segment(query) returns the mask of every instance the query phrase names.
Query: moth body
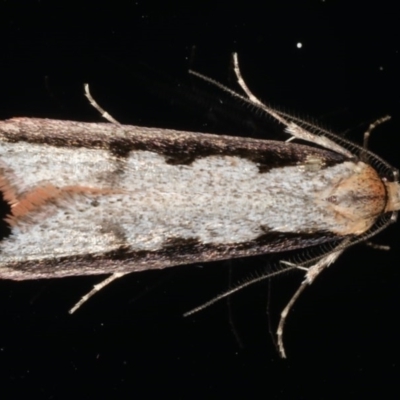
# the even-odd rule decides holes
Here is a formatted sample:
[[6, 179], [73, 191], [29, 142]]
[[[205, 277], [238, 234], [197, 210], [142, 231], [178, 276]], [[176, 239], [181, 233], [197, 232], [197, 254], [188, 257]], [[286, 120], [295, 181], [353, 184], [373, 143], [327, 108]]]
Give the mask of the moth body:
[[[305, 247], [307, 240], [320, 244], [340, 236], [357, 235], [366, 231], [386, 208], [386, 186], [375, 170], [366, 164], [320, 148], [290, 143], [192, 133], [125, 126], [123, 137], [119, 136], [116, 127], [111, 124], [96, 124], [19, 118], [1, 123], [0, 151], [1, 158], [0, 189], [11, 210], [3, 219], [11, 233], [0, 242], [0, 273], [3, 278], [24, 279], [77, 275], [76, 264], [80, 269], [80, 274], [97, 274], [167, 267], [179, 264], [245, 256]], [[169, 147], [179, 148], [181, 154], [174, 158], [164, 150]], [[171, 257], [169, 252], [173, 246], [185, 251], [177, 257]], [[23, 132], [34, 127], [38, 136], [24, 136]], [[119, 145], [127, 147], [122, 157], [117, 150]], [[190, 153], [195, 144], [200, 152], [198, 156]], [[40, 131], [53, 131], [52, 136], [41, 136]], [[54, 268], [61, 264], [66, 268]]]
[[[263, 105], [250, 91], [242, 79], [235, 59], [235, 72], [247, 98], [197, 73], [192, 73], [262, 110], [283, 127], [293, 138], [312, 143], [307, 145], [281, 141], [273, 141], [123, 125], [111, 118], [92, 98], [86, 85], [86, 95], [93, 106], [112, 122], [99, 124], [42, 119], [18, 118], [0, 122], [0, 189], [5, 209], [1, 220], [3, 236], [0, 241], [0, 278], [19, 280], [98, 274], [111, 274], [105, 283], [131, 272], [301, 249], [328, 243], [332, 245], [326, 253], [297, 265], [282, 260], [287, 269], [307, 269], [306, 278], [283, 311], [277, 332], [280, 354], [285, 357], [282, 337], [284, 323], [290, 308], [303, 290], [350, 245], [366, 240], [387, 226], [400, 208], [400, 187], [393, 169], [372, 153], [329, 132]], [[187, 313], [195, 312], [251, 283], [248, 282]], [[105, 284], [101, 284], [80, 300], [73, 311]], [[383, 118], [370, 126], [366, 138], [374, 127], [388, 118]], [[258, 281], [279, 273], [274, 272], [253, 281]]]

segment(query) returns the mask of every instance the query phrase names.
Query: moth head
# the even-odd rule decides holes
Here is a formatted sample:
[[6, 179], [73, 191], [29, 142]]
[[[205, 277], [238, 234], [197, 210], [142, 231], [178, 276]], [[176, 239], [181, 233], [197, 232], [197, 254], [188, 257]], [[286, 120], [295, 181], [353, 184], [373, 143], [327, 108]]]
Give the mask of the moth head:
[[392, 212], [400, 210], [400, 186], [399, 182], [385, 182], [385, 184], [387, 191], [387, 202], [385, 210], [385, 212]]

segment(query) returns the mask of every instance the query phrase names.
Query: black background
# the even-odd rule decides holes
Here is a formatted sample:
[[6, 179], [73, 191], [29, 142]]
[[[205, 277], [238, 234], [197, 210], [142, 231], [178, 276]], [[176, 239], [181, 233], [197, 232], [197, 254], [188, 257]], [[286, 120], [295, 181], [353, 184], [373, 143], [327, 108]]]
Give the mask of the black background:
[[[350, 249], [304, 293], [289, 317], [284, 338], [289, 359], [281, 361], [270, 337], [265, 310], [269, 286], [259, 284], [232, 297], [229, 306], [224, 301], [188, 319], [181, 314], [228, 288], [231, 268], [233, 281], [263, 266], [263, 258], [183, 267], [128, 276], [106, 288], [71, 317], [66, 311], [101, 277], [80, 277], [48, 281], [0, 282], [0, 385], [3, 399], [27, 395], [45, 399], [74, 398], [150, 398], [154, 396], [181, 398], [313, 398], [326, 399], [371, 397], [398, 398], [399, 354], [399, 227], [393, 224], [374, 241], [392, 246], [391, 252], [382, 252], [360, 245]], [[101, 119], [83, 97], [82, 84], [89, 81], [95, 98], [120, 122], [142, 125], [259, 136], [249, 125], [246, 115], [227, 104], [225, 115], [216, 115], [210, 99], [220, 104], [219, 92], [202, 101], [184, 87], [208, 89], [202, 82], [187, 78], [187, 69], [191, 67], [231, 86], [230, 53], [238, 51], [245, 80], [259, 97], [303, 117], [315, 117], [338, 132], [345, 132], [350, 139], [360, 142], [362, 129], [377, 118], [389, 113], [394, 118], [374, 133], [370, 145], [371, 149], [399, 168], [399, 58], [397, 7], [385, 0], [375, 3], [322, 0], [275, 1], [220, 3], [191, 1], [182, 6], [173, 3], [149, 1], [93, 3], [79, 6], [64, 1], [0, 2], [0, 118], [22, 116], [97, 121]], [[274, 331], [279, 312], [302, 279], [297, 273], [272, 280], [269, 309]]]

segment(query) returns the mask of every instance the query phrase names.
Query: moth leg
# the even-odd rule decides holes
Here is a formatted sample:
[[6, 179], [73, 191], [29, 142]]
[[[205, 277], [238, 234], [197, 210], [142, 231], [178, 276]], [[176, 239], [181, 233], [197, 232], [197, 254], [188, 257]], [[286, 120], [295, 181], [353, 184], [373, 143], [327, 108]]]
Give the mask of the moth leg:
[[236, 52], [232, 54], [234, 71], [237, 79], [237, 81], [240, 86], [247, 96], [250, 101], [255, 104], [261, 107], [262, 108], [266, 107], [250, 90], [244, 80], [241, 74], [240, 68], [239, 66], [238, 55]]
[[117, 121], [106, 111], [95, 101], [91, 94], [89, 90], [89, 84], [85, 83], [87, 84], [84, 84], [85, 95], [89, 101], [89, 102], [101, 115], [104, 118], [110, 122], [117, 125], [122, 125]]
[[[341, 245], [341, 250], [337, 250], [330, 253], [316, 262], [315, 264], [310, 266], [306, 270], [305, 278], [299, 287], [290, 300], [281, 312], [280, 319], [276, 333], [277, 337], [277, 341], [279, 353], [282, 358], [286, 358], [286, 354], [283, 342], [283, 336], [284, 326], [288, 315], [291, 309], [300, 295], [305, 289], [308, 285], [312, 284], [318, 275], [326, 268], [337, 260], [339, 256], [343, 253], [344, 249]], [[305, 268], [299, 265], [298, 269], [303, 269]], [[285, 264], [291, 264], [286, 262], [285, 262]]]
[[117, 279], [118, 279], [123, 276], [129, 274], [125, 272], [124, 273], [120, 272], [111, 275], [99, 283], [93, 286], [93, 289], [90, 291], [79, 300], [69, 311], [70, 314], [72, 314], [77, 310], [87, 301], [94, 295], [101, 290], [106, 286]]
[[366, 245], [372, 248], [377, 250], [388, 251], [391, 249], [390, 246], [385, 245], [381, 245], [368, 241], [366, 241], [365, 244]]
[[378, 126], [385, 122], [386, 122], [392, 118], [389, 116], [385, 116], [381, 118], [380, 118], [374, 122], [369, 125], [368, 129], [364, 132], [363, 147], [366, 151], [368, 149], [368, 145], [370, 136], [372, 131]]
[[[286, 128], [286, 132], [291, 134], [295, 138], [301, 139], [309, 142], [314, 143], [331, 150], [352, 158], [353, 156], [351, 152], [336, 143], [325, 136], [316, 135], [308, 131], [297, 124], [287, 116], [267, 106], [263, 103], [250, 91], [243, 78], [240, 71], [237, 53], [233, 53], [233, 58], [234, 70], [238, 83], [247, 96], [251, 103], [252, 103], [283, 124]], [[292, 137], [289, 141], [293, 139]]]

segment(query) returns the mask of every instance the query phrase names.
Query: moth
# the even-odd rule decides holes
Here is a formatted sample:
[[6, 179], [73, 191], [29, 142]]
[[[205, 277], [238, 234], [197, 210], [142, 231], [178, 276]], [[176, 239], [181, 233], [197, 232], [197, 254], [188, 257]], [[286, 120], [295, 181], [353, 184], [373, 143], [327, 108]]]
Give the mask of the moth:
[[[92, 123], [24, 118], [16, 118], [0, 122], [0, 190], [6, 210], [2, 219], [3, 237], [0, 243], [0, 279], [23, 280], [97, 274], [110, 274], [108, 278], [80, 300], [74, 310], [107, 283], [131, 272], [300, 249], [325, 244], [329, 245], [325, 253], [299, 263], [283, 260], [279, 271], [256, 279], [260, 280], [285, 270], [299, 268], [305, 270], [305, 279], [282, 313], [277, 333], [280, 353], [285, 357], [282, 335], [287, 313], [304, 288], [348, 247], [366, 240], [386, 227], [395, 217], [400, 206], [400, 194], [397, 172], [370, 151], [324, 130], [262, 104], [250, 91], [241, 76], [236, 55], [234, 55], [235, 72], [245, 97], [196, 72], [192, 73], [260, 109], [282, 126], [292, 138], [309, 144], [264, 140], [124, 125], [119, 124], [95, 102], [86, 86], [88, 100], [112, 123]], [[239, 289], [235, 288], [188, 313], [193, 313]], [[365, 136], [366, 143], [369, 134], [384, 118], [371, 125]]]

